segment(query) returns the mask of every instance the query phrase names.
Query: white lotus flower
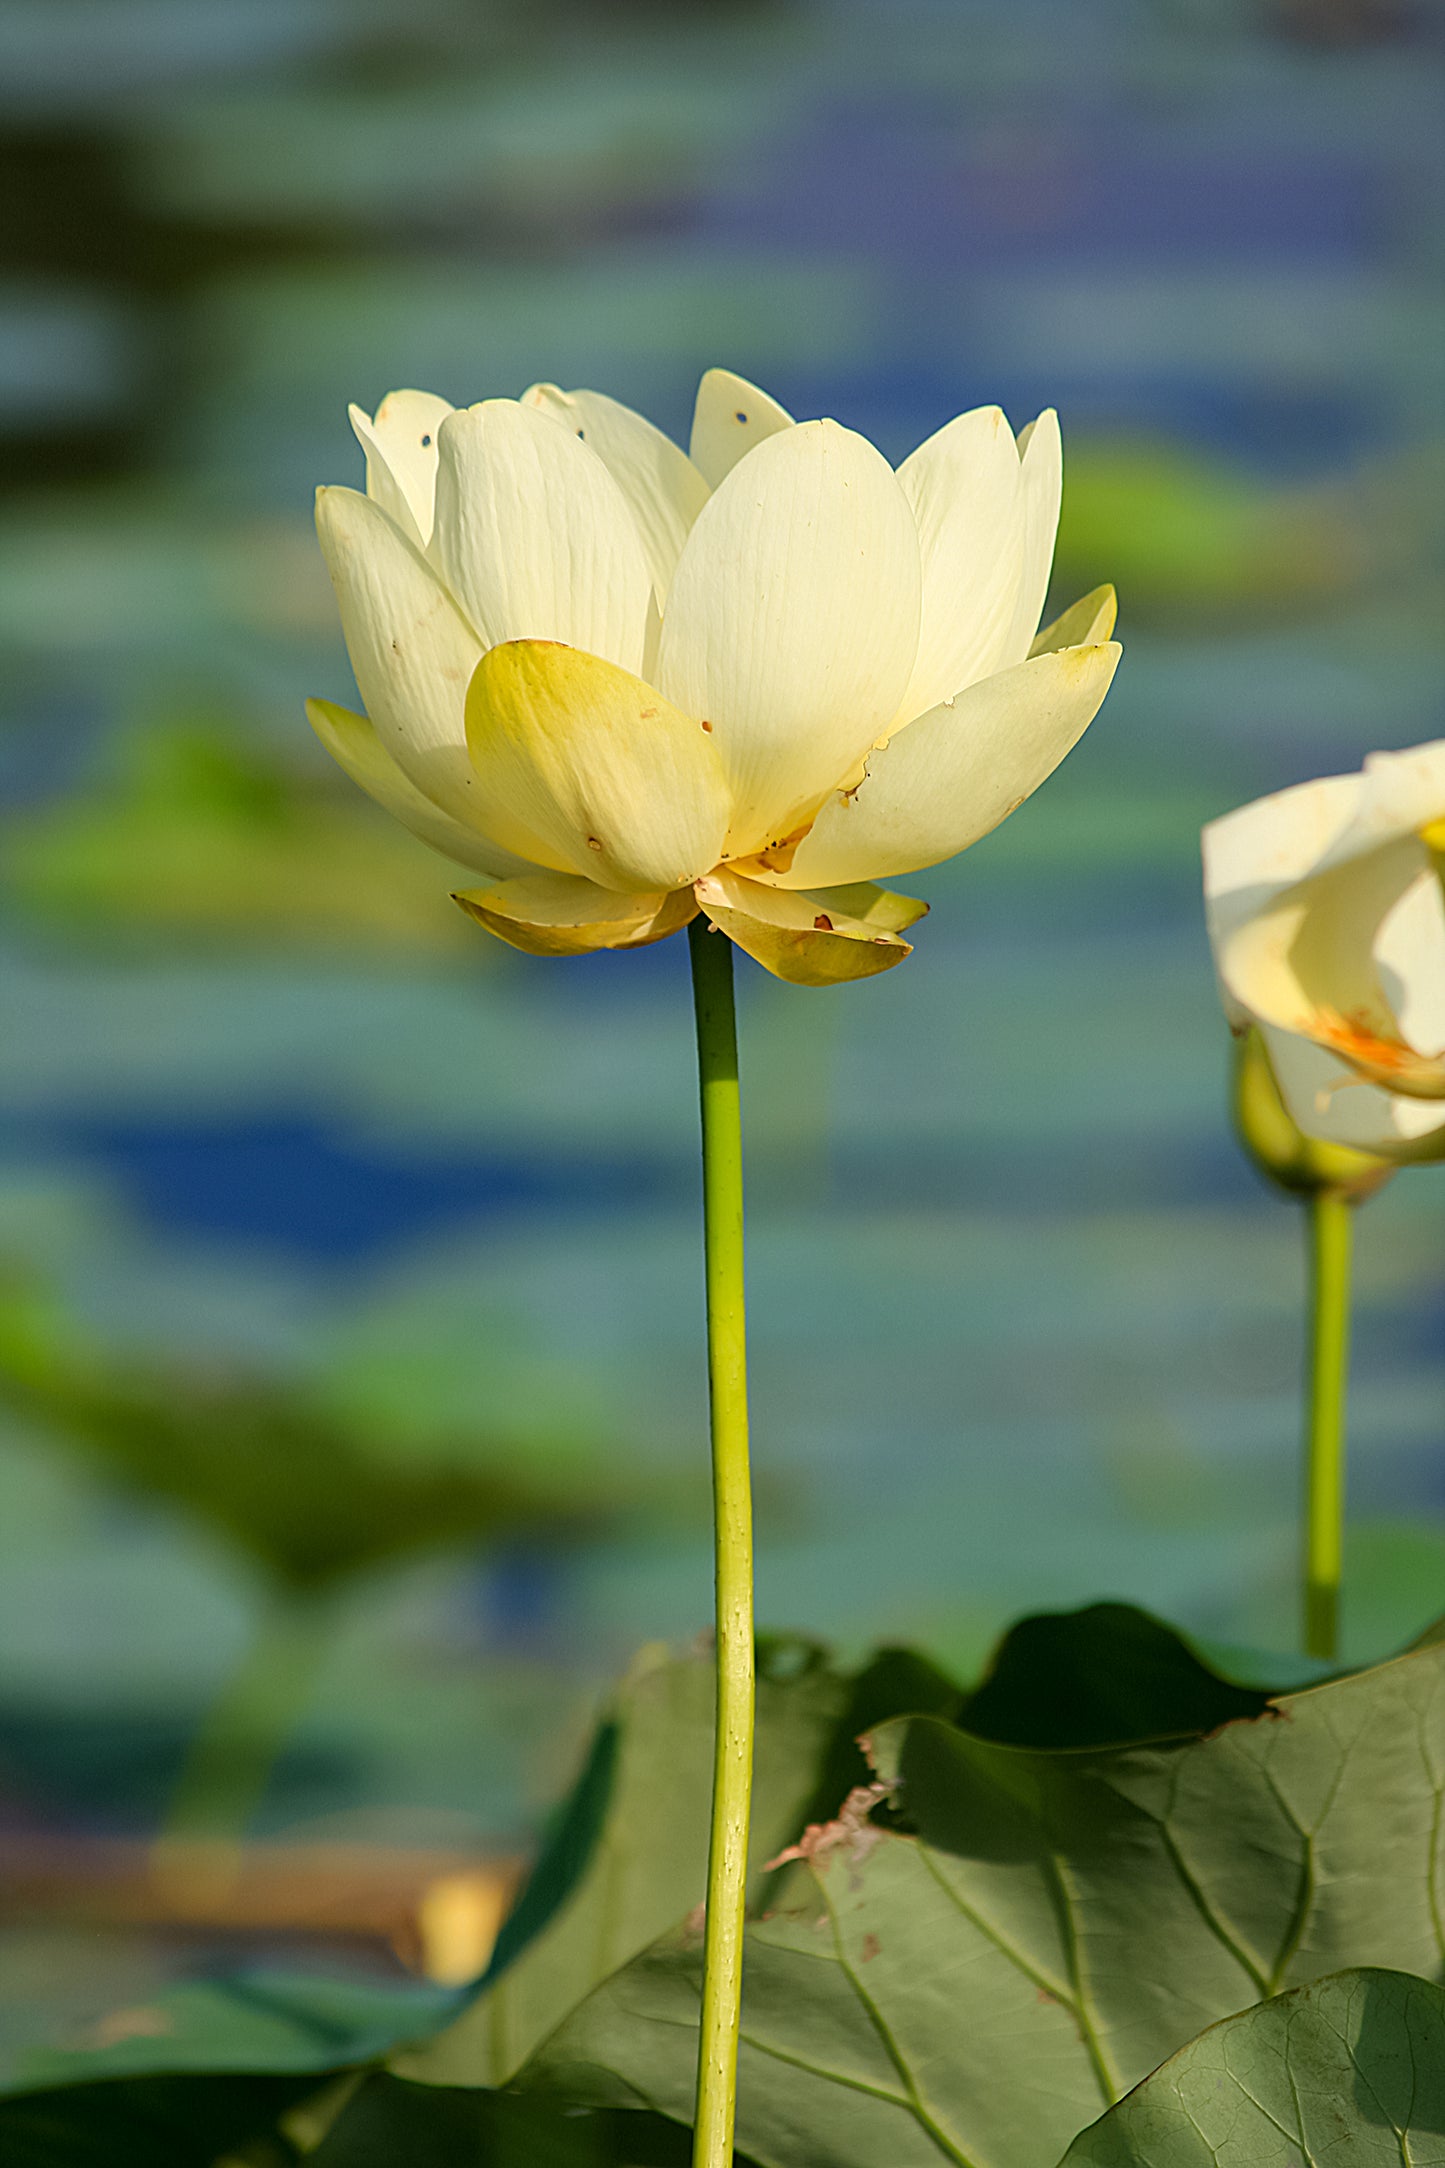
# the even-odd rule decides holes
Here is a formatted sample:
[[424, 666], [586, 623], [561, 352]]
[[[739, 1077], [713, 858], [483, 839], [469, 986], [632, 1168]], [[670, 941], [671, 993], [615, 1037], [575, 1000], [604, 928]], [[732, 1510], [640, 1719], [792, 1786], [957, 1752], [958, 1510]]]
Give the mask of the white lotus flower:
[[1305, 1133], [1400, 1161], [1445, 1155], [1445, 905], [1438, 854], [1445, 845], [1445, 740], [1401, 752], [1373, 754], [1360, 773], [1316, 780], [1251, 803], [1204, 829], [1205, 898], [1215, 959], [1227, 1007], [1237, 1028], [1259, 1022], [1288, 1110]]
[[1035, 638], [1051, 564], [1062, 473], [1057, 417], [1048, 411], [1016, 441], [997, 407], [961, 414], [894, 471], [865, 439], [829, 420], [797, 424], [766, 395], [727, 371], [710, 370], [699, 387], [689, 457], [639, 415], [601, 395], [543, 386], [461, 410], [423, 392], [394, 392], [371, 418], [351, 410], [367, 459], [367, 495], [336, 487], [318, 492], [317, 520], [366, 717], [318, 700], [307, 711], [323, 742], [354, 779], [430, 845], [488, 878], [456, 899], [502, 939], [539, 954], [642, 945], [676, 931], [699, 911], [778, 976], [817, 986], [882, 970], [910, 952], [901, 934], [927, 907], [874, 885], [955, 855], [992, 829], [1045, 779], [1093, 719], [1116, 666], [1113, 590], [1099, 589]]

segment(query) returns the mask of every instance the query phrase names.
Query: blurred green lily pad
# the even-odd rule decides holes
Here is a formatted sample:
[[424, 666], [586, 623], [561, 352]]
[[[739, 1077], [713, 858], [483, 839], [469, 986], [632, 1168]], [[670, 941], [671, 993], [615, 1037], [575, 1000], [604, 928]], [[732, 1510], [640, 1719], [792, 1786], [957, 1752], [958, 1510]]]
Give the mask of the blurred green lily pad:
[[111, 1356], [70, 1333], [56, 1312], [25, 1289], [0, 1290], [0, 1400], [113, 1479], [193, 1513], [285, 1589], [313, 1592], [367, 1567], [431, 1548], [520, 1539], [559, 1545], [595, 1536], [627, 1501], [627, 1477], [613, 1465], [604, 1440], [559, 1440], [546, 1452], [530, 1450], [538, 1441], [506, 1432], [438, 1442], [427, 1453], [408, 1435], [388, 1454], [385, 1439], [357, 1429], [300, 1389], [251, 1379], [214, 1379], [178, 1366], [152, 1366]]
[[1360, 568], [1359, 519], [1350, 517], [1346, 504], [1265, 483], [1239, 466], [1180, 444], [1143, 439], [1090, 440], [1070, 446], [1055, 570], [1061, 593], [1111, 578], [1134, 616], [1202, 624], [1223, 618], [1259, 621], [1322, 606], [1357, 582]]
[[99, 944], [159, 935], [225, 944], [339, 948], [354, 954], [429, 952], [441, 958], [466, 955], [485, 968], [497, 944], [477, 942], [448, 901], [447, 863], [403, 833], [350, 787], [304, 777], [223, 721], [161, 719], [133, 729], [116, 742], [113, 771], [68, 800], [10, 817], [3, 832], [5, 880], [14, 899], [37, 917]]

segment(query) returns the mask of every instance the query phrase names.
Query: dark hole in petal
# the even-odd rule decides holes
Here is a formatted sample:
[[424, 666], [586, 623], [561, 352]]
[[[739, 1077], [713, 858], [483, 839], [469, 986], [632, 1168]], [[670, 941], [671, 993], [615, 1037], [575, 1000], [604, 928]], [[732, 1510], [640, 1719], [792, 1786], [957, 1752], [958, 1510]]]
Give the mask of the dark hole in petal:
[[746, 424], [748, 417], [744, 411], [738, 410], [735, 415], [735, 419], [740, 423]]
[[421, 444], [423, 448], [429, 447], [432, 442], [432, 437], [430, 433], [425, 433], [421, 439]]

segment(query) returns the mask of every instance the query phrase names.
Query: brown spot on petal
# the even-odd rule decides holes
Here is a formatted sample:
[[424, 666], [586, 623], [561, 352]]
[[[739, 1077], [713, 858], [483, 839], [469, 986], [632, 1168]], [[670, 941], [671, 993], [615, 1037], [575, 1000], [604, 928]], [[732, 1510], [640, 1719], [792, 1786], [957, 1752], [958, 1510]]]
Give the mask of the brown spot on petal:
[[701, 729], [706, 733], [711, 733], [713, 729], [713, 725], [710, 720], [704, 719], [701, 722]]
[[587, 847], [592, 850], [601, 852], [604, 847], [602, 840], [590, 835], [587, 839]]
[[814, 924], [815, 930], [826, 931], [830, 932], [834, 930], [833, 921], [826, 913], [820, 913], [815, 917]]
[[649, 707], [640, 711], [640, 719], [643, 720], [655, 719], [659, 711], [656, 707]]

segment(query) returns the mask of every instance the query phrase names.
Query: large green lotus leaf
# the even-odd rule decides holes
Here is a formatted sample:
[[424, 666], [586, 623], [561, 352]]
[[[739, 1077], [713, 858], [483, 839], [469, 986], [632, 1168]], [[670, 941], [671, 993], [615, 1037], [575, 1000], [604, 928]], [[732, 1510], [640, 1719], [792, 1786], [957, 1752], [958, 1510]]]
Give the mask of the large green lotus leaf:
[[1326, 2163], [1346, 2168], [1445, 2168], [1445, 1993], [1435, 1983], [1384, 1969], [1343, 1971], [1269, 2000], [1207, 2029], [1074, 2141], [1060, 2168], [1311, 2168]]
[[[915, 2168], [942, 2160], [1026, 2168], [1057, 2159], [1078, 2132], [1214, 2020], [1350, 1964], [1436, 1974], [1445, 1955], [1445, 1916], [1435, 1895], [1445, 1877], [1445, 1649], [1436, 1645], [1365, 1673], [1325, 1683], [1208, 1733], [1105, 1748], [1040, 1750], [988, 1741], [934, 1718], [897, 1720], [874, 1731], [872, 1755], [897, 1811], [892, 1827], [873, 1826], [865, 1793], [832, 1825], [811, 1833], [775, 1912], [749, 1929], [738, 2141], [768, 2168]], [[531, 2058], [519, 2082], [579, 2103], [651, 2105], [682, 2120], [690, 2110], [700, 1963], [697, 1937], [676, 1929], [603, 1985]]]

